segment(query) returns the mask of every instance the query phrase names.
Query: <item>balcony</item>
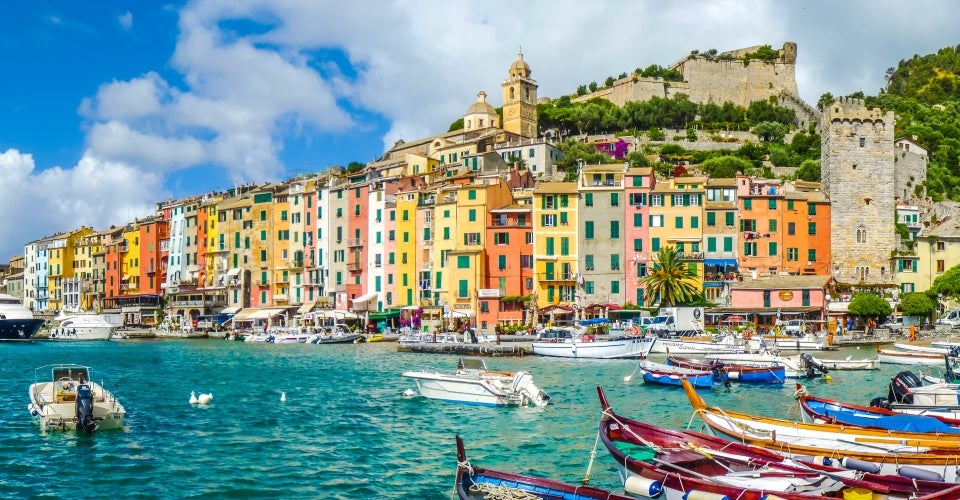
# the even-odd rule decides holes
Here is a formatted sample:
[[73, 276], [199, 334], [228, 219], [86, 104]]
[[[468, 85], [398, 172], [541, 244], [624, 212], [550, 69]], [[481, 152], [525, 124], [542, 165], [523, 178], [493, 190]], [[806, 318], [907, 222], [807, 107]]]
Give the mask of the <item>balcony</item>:
[[347, 246], [350, 247], [361, 247], [364, 245], [363, 240], [362, 238], [356, 238], [352, 239], [347, 239]]
[[575, 281], [575, 273], [566, 273], [554, 272], [552, 273], [537, 273], [538, 280], [543, 281]]
[[356, 261], [352, 262], [347, 262], [347, 269], [350, 271], [358, 271], [362, 270], [363, 266], [360, 262]]
[[678, 252], [678, 256], [681, 260], [694, 261], [704, 261], [704, 252]]
[[705, 275], [704, 280], [706, 282], [714, 282], [727, 283], [731, 282], [742, 281], [742, 275], [738, 273], [709, 274], [709, 273]]
[[236, 278], [229, 280], [227, 284], [228, 287], [233, 288], [238, 287], [242, 284], [241, 283], [240, 279]]

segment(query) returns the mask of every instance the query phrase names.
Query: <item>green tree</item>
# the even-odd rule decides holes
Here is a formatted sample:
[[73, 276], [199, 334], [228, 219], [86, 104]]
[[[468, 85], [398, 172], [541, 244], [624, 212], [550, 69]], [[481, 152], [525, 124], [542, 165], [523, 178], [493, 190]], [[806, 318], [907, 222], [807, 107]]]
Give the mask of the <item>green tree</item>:
[[659, 295], [661, 307], [686, 304], [696, 299], [699, 294], [699, 287], [698, 278], [695, 271], [690, 268], [681, 258], [681, 254], [673, 246], [667, 246], [660, 249], [657, 255], [657, 260], [652, 271], [640, 280], [641, 284], [645, 287], [647, 296], [652, 300]]
[[759, 137], [765, 142], [782, 142], [788, 130], [787, 126], [783, 125], [782, 123], [771, 121], [765, 121], [759, 123], [753, 127], [752, 132]]
[[885, 300], [871, 293], [861, 293], [854, 296], [848, 307], [848, 312], [854, 316], [858, 316], [862, 318], [873, 317], [877, 318], [889, 316], [892, 311], [890, 304]]
[[796, 172], [797, 179], [814, 182], [819, 182], [821, 178], [820, 162], [816, 160], [804, 160], [800, 165]]
[[650, 162], [648, 158], [641, 152], [637, 151], [632, 152], [628, 153], [625, 159], [632, 167], [646, 167], [650, 166]]
[[362, 170], [366, 167], [366, 164], [360, 162], [352, 161], [347, 165], [346, 172], [349, 173], [353, 173], [358, 172]]
[[717, 156], [709, 159], [703, 162], [700, 167], [705, 172], [712, 178], [732, 178], [737, 176], [738, 172], [744, 172], [752, 168], [753, 164], [749, 161], [736, 156], [724, 155], [726, 156]]
[[902, 313], [907, 316], [918, 316], [922, 317], [927, 316], [933, 312], [936, 308], [936, 302], [923, 293], [916, 292], [914, 293], [907, 293], [901, 296], [900, 308]]
[[931, 291], [936, 294], [942, 294], [943, 296], [955, 299], [960, 299], [960, 264], [951, 268], [935, 279], [931, 287]]
[[464, 119], [461, 117], [452, 123], [448, 129], [448, 132], [454, 132], [452, 131], [462, 130], [464, 127]]

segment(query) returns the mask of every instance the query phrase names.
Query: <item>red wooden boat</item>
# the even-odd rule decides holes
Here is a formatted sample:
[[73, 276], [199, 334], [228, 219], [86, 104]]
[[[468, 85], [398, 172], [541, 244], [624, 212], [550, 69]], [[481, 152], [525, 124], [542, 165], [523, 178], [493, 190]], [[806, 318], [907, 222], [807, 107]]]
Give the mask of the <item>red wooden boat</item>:
[[724, 496], [741, 500], [802, 500], [829, 498], [843, 498], [846, 492], [870, 492], [894, 498], [941, 500], [960, 498], [960, 484], [919, 480], [908, 477], [872, 474], [854, 469], [856, 463], [848, 461], [848, 469], [819, 465], [810, 460], [788, 461], [783, 455], [769, 450], [733, 442], [692, 431], [672, 431], [617, 415], [607, 401], [603, 389], [597, 387], [603, 413], [599, 429], [600, 439], [616, 463], [628, 492], [654, 484], [663, 490], [668, 500], [691, 497], [716, 498]]
[[458, 463], [456, 479], [456, 492], [460, 500], [479, 500], [489, 498], [539, 498], [545, 500], [565, 499], [590, 500], [636, 500], [635, 498], [588, 486], [571, 484], [544, 478], [483, 468], [471, 464], [467, 459], [462, 439], [458, 435], [456, 438]]
[[717, 366], [722, 373], [727, 374], [729, 380], [747, 383], [761, 383], [782, 384], [785, 380], [785, 366], [755, 366], [717, 360], [713, 361], [671, 355], [667, 357], [667, 364], [679, 367], [697, 370], [711, 370]]

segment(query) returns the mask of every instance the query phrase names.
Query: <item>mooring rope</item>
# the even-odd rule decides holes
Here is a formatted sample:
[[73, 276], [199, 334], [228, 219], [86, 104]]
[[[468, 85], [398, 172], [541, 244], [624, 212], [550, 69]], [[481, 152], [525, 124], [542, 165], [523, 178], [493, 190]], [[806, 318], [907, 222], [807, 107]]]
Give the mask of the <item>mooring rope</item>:
[[488, 500], [539, 500], [541, 497], [524, 490], [505, 486], [486, 483], [473, 483], [468, 489], [472, 492], [485, 494], [484, 498]]

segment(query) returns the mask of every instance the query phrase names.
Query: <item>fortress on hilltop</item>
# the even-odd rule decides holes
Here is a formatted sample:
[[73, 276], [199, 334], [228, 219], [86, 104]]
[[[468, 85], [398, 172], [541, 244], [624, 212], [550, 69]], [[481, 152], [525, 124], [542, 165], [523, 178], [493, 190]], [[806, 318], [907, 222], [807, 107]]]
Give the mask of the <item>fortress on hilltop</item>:
[[621, 107], [629, 101], [646, 101], [654, 97], [669, 98], [681, 93], [688, 95], [691, 102], [702, 104], [711, 103], [720, 105], [728, 101], [745, 108], [753, 101], [776, 98], [779, 105], [793, 109], [797, 115], [799, 126], [803, 127], [810, 123], [819, 123], [819, 112], [800, 98], [795, 76], [797, 43], [787, 42], [778, 50], [775, 58], [769, 59], [758, 58], [754, 56], [763, 46], [748, 47], [716, 54], [691, 53], [669, 68], [681, 74], [683, 81], [668, 81], [658, 77], [642, 77], [635, 73], [614, 82], [613, 86], [573, 99], [583, 101], [598, 97], [606, 99]]

